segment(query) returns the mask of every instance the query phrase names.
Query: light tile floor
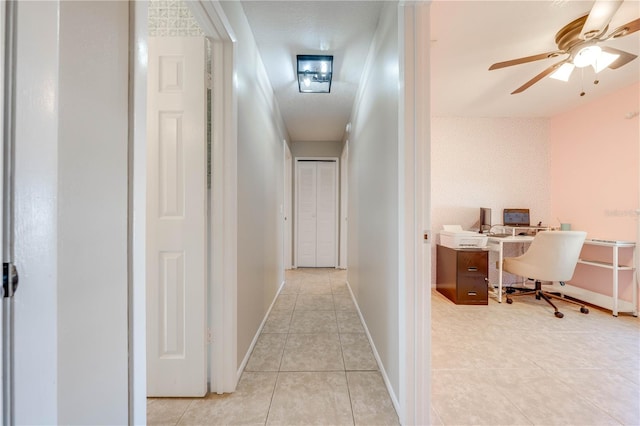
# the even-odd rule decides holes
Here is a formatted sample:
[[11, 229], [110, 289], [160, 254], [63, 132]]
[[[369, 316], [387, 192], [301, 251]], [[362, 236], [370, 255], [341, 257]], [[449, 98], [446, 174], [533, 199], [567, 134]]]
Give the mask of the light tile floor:
[[147, 406], [148, 424], [181, 425], [229, 425], [233, 424], [278, 425], [312, 424], [321, 425], [398, 425], [398, 419], [346, 284], [346, 271], [331, 269], [299, 269], [286, 272], [286, 282], [263, 328], [235, 393], [222, 395], [211, 394], [204, 398], [195, 399], [179, 398], [149, 398]]
[[[499, 304], [491, 297], [487, 306], [455, 305], [435, 290], [432, 294], [431, 413], [433, 425], [640, 425], [640, 319], [626, 315], [614, 318], [609, 311], [591, 308], [588, 315], [580, 314], [576, 306], [558, 302], [565, 318], [557, 319], [546, 304], [531, 297], [517, 297], [512, 305]], [[345, 283], [345, 271], [321, 270], [287, 271], [287, 281], [267, 321], [235, 394], [213, 395], [200, 399], [148, 399], [148, 424], [359, 424], [363, 425], [394, 424], [398, 422]]]
[[488, 306], [473, 306], [455, 305], [436, 291], [432, 291], [432, 424], [452, 425], [640, 425], [640, 319], [628, 315], [612, 316], [610, 311], [591, 308], [588, 315], [581, 314], [578, 307], [559, 301], [558, 308], [566, 315], [561, 319], [556, 318], [546, 303], [527, 296], [515, 298], [512, 306], [490, 298]]

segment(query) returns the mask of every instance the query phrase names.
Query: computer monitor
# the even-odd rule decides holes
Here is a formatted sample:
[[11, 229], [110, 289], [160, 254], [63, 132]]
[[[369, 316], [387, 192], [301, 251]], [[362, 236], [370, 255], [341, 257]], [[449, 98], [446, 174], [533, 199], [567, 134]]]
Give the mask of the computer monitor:
[[530, 226], [530, 216], [529, 209], [503, 209], [503, 225], [507, 226], [518, 227], [526, 227]]
[[480, 208], [479, 232], [480, 233], [486, 233], [490, 232], [491, 228], [491, 209], [489, 208]]

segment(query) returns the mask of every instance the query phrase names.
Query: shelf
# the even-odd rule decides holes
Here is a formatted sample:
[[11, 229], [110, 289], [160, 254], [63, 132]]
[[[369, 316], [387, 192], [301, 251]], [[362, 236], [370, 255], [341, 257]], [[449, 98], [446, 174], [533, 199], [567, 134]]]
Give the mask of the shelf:
[[586, 239], [584, 244], [591, 245], [599, 246], [614, 247], [619, 247], [624, 248], [635, 247], [635, 243], [631, 241], [608, 240], [598, 239]]
[[[544, 285], [543, 290], [562, 294], [564, 296], [568, 296], [609, 310], [614, 311], [614, 301], [613, 297], [604, 295], [572, 285], [566, 284], [563, 286], [557, 283], [553, 283], [552, 285]], [[618, 312], [627, 312], [635, 315], [635, 304], [629, 301], [618, 299]], [[617, 317], [617, 312], [613, 314]]]
[[[608, 269], [614, 269], [613, 263], [600, 261], [580, 259], [579, 258], [578, 263], [592, 266], [605, 268]], [[616, 268], [620, 271], [624, 271], [626, 270], [631, 271], [635, 269], [631, 266], [624, 265], [620, 265]]]

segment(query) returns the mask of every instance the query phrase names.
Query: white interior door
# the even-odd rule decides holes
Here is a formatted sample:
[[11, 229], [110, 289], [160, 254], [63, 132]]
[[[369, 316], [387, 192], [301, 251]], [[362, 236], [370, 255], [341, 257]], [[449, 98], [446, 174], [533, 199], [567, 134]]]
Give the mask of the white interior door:
[[316, 210], [317, 217], [316, 244], [316, 267], [336, 267], [336, 234], [337, 190], [337, 173], [336, 162], [316, 162], [317, 170], [317, 188], [316, 193], [317, 197]]
[[203, 396], [206, 392], [206, 160], [206, 119], [205, 38], [150, 38], [148, 40], [149, 50], [148, 91], [148, 142], [147, 271], [147, 396]]
[[337, 259], [337, 219], [337, 169], [335, 161], [296, 161], [296, 198], [297, 210], [296, 221], [297, 225], [296, 266], [301, 267], [335, 267]]
[[316, 267], [316, 231], [317, 227], [316, 206], [316, 189], [317, 171], [315, 162], [296, 162], [297, 169], [296, 172], [296, 193], [297, 213], [296, 217], [297, 229], [297, 255], [296, 266], [301, 267]]

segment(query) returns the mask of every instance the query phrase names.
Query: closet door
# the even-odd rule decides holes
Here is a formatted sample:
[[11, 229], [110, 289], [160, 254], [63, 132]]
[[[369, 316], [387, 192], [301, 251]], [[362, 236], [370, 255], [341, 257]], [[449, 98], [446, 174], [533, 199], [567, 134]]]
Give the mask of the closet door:
[[316, 214], [317, 218], [316, 225], [316, 267], [336, 267], [336, 215], [337, 210], [336, 197], [336, 162], [317, 162]]
[[297, 192], [296, 197], [298, 209], [297, 219], [297, 267], [316, 267], [316, 224], [317, 220], [316, 211], [316, 192], [317, 176], [316, 163], [304, 161], [302, 162], [297, 162], [297, 174], [296, 178]]
[[207, 393], [206, 288], [207, 279], [206, 204], [206, 132], [205, 39], [197, 37], [149, 37], [147, 185], [147, 396], [168, 397], [202, 397]]
[[336, 198], [337, 192], [336, 161], [297, 161], [296, 181], [297, 223], [297, 259], [296, 266], [301, 267], [336, 267], [336, 225], [337, 205]]

